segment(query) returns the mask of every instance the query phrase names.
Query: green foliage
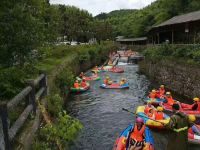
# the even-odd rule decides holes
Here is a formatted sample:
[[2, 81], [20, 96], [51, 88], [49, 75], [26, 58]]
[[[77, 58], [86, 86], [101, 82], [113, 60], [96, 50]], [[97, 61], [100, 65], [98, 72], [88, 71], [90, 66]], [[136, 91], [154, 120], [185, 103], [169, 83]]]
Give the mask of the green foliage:
[[62, 110], [62, 107], [64, 102], [62, 98], [61, 98], [59, 94], [54, 94], [56, 95], [52, 95], [48, 96], [47, 101], [48, 111], [51, 115], [51, 116], [55, 117], [58, 116], [59, 112], [63, 111]]
[[63, 93], [66, 93], [73, 84], [75, 79], [75, 77], [71, 69], [72, 68], [65, 68], [56, 78], [55, 82], [58, 88], [59, 87]]
[[0, 81], [0, 86], [1, 96], [0, 94], [1, 99], [8, 99], [12, 98], [12, 97], [20, 92], [22, 88], [23, 87], [25, 86], [26, 74], [23, 69], [21, 69], [13, 67], [14, 68], [2, 69], [0, 71], [0, 77], [1, 83]]
[[200, 46], [198, 45], [172, 45], [164, 44], [166, 45], [151, 47], [147, 48], [143, 53], [146, 57], [153, 59], [161, 59], [165, 57], [165, 58], [167, 57], [178, 58], [186, 60], [189, 64], [195, 64], [193, 63], [200, 64]]
[[134, 37], [145, 36], [151, 27], [167, 20], [175, 16], [193, 11], [196, 11], [200, 9], [200, 1], [198, 0], [157, 0], [150, 5], [142, 9], [138, 10], [120, 10], [111, 12], [107, 14], [103, 13], [95, 17], [98, 19], [107, 22], [112, 25], [113, 33], [112, 31], [112, 36], [115, 37], [121, 35], [128, 37]]
[[59, 113], [56, 123], [52, 124], [47, 124], [40, 130], [41, 134], [40, 132], [41, 139], [44, 141], [40, 141], [40, 144], [36, 143], [34, 147], [34, 149], [48, 148], [55, 149], [56, 149], [56, 141], [59, 141], [61, 145], [63, 148], [67, 146], [68, 143], [74, 141], [79, 132], [83, 127], [83, 126], [78, 120], [73, 118], [66, 114], [66, 112], [61, 112], [63, 113]]

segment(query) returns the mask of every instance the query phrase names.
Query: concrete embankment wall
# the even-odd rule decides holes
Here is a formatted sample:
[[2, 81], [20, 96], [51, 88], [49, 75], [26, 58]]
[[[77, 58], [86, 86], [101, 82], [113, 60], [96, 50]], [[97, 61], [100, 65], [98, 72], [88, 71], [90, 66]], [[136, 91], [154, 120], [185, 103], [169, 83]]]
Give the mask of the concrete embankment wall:
[[168, 89], [177, 93], [178, 94], [188, 97], [192, 98], [193, 97], [200, 97], [200, 66], [188, 64], [183, 61], [181, 61], [174, 59], [173, 59], [151, 60], [146, 58], [144, 61], [140, 62], [140, 72], [143, 73], [148, 76], [151, 81], [156, 82], [160, 84], [164, 84]]

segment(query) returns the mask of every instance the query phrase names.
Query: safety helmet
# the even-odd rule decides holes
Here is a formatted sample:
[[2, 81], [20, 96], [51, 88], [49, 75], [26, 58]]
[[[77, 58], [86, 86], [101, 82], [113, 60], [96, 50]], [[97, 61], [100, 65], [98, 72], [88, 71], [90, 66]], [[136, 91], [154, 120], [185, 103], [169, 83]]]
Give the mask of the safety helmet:
[[194, 122], [196, 119], [197, 118], [193, 115], [188, 115], [189, 120], [190, 122]]
[[164, 88], [164, 85], [159, 86], [162, 88]]
[[171, 95], [171, 93], [170, 92], [166, 92], [166, 95]]
[[156, 90], [152, 90], [153, 93], [156, 93]]
[[163, 111], [163, 107], [158, 106], [157, 109], [157, 111]]
[[197, 97], [193, 98], [193, 101], [199, 101], [199, 99], [200, 98]]
[[136, 123], [144, 123], [144, 121], [141, 117], [137, 117], [136, 119]]

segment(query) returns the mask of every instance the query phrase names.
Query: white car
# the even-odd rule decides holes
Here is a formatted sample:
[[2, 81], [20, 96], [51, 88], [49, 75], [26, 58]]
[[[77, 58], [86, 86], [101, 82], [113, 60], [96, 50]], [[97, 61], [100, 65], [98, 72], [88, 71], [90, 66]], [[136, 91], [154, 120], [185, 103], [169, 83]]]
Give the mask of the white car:
[[72, 46], [78, 45], [78, 42], [76, 41], [72, 41], [71, 43], [71, 47]]

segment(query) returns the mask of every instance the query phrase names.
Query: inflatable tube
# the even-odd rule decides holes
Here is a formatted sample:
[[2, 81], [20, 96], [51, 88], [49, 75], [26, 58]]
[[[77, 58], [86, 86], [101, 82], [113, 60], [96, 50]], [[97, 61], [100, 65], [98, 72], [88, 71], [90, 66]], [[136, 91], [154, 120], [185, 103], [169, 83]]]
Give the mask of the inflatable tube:
[[122, 68], [117, 67], [113, 67], [113, 68], [107, 70], [114, 73], [123, 73], [124, 71], [124, 69]]
[[113, 66], [105, 66], [100, 70], [108, 71], [108, 70], [113, 68]]
[[154, 99], [147, 97], [143, 100], [147, 103], [150, 102], [153, 104], [157, 104], [158, 105], [160, 103], [165, 101], [165, 99], [157, 98]]
[[[190, 128], [188, 131], [188, 142], [192, 144], [196, 144], [200, 145], [200, 136], [195, 134], [193, 132], [192, 133], [190, 129], [192, 128]], [[198, 126], [199, 129], [200, 127], [200, 125], [196, 125]]]
[[[130, 134], [133, 129], [133, 125], [129, 125], [125, 130], [121, 132], [120, 136], [118, 137], [114, 145], [113, 150], [124, 150], [128, 149], [129, 145], [129, 138]], [[145, 130], [145, 147], [144, 145], [143, 150], [154, 150], [154, 142], [153, 137], [148, 127], [146, 127]]]
[[[144, 112], [145, 106], [138, 106], [136, 110], [136, 114], [137, 114], [142, 118], [144, 119], [144, 122], [148, 127], [158, 129], [164, 129], [164, 128], [163, 124], [160, 123], [152, 120], [148, 119], [148, 117]], [[169, 116], [165, 114], [164, 117], [164, 119], [162, 120], [157, 120], [159, 121], [165, 124], [167, 124], [169, 122], [170, 118]]]
[[[184, 113], [188, 115], [195, 115], [196, 117], [200, 117], [200, 111], [189, 110], [180, 108], [180, 110], [179, 111]], [[161, 103], [160, 105], [166, 110], [172, 112], [172, 106], [166, 103]]]
[[89, 77], [84, 77], [86, 81], [93, 81], [91, 80], [96, 81], [101, 79], [99, 76], [95, 75], [94, 75]]
[[121, 86], [117, 83], [114, 83], [110, 85], [106, 85], [104, 84], [100, 85], [101, 88], [106, 89], [128, 89], [129, 87], [129, 85], [127, 84]]
[[82, 87], [78, 89], [73, 87], [70, 88], [72, 89], [70, 89], [72, 93], [78, 93], [76, 94], [81, 93], [82, 93], [88, 90], [89, 90], [90, 86], [88, 82], [86, 87]]

